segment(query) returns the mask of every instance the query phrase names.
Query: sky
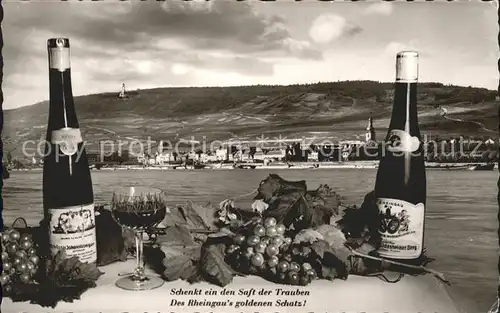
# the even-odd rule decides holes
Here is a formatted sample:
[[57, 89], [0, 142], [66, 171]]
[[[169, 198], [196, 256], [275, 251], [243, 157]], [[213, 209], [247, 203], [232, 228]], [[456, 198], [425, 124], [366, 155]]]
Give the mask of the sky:
[[417, 50], [420, 55], [419, 80], [466, 86], [482, 87], [496, 90], [498, 83], [497, 61], [499, 56], [497, 13], [495, 4], [479, 2], [334, 2], [278, 0], [274, 2], [220, 0], [183, 2], [179, 1], [155, 2], [70, 2], [4, 2], [4, 20], [2, 24], [4, 40], [4, 79], [3, 84], [4, 98], [3, 109], [10, 109], [33, 104], [48, 99], [48, 62], [46, 40], [53, 37], [66, 37], [70, 39], [73, 92], [75, 96], [101, 92], [120, 91], [122, 82], [129, 89], [182, 86], [233, 86], [237, 85], [309, 83], [344, 80], [395, 81], [395, 54], [403, 50]]

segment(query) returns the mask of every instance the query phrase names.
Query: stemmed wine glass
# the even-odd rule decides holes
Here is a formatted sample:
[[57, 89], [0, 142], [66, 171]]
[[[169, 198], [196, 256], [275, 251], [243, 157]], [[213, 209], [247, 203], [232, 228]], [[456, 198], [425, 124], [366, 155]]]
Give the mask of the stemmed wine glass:
[[147, 187], [123, 187], [114, 191], [111, 205], [112, 215], [115, 221], [120, 225], [134, 231], [136, 243], [136, 257], [137, 263], [135, 271], [132, 274], [117, 280], [116, 285], [122, 289], [131, 290], [148, 290], [160, 287], [164, 284], [164, 280], [159, 277], [149, 276], [145, 275], [143, 255], [143, 233], [148, 229], [157, 225], [165, 218], [166, 212], [166, 200], [165, 193], [159, 189]]

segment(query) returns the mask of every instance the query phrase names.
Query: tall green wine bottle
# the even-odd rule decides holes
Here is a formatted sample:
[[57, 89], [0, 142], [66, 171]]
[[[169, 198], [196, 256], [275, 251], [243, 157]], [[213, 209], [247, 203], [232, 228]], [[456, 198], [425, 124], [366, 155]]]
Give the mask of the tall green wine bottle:
[[380, 161], [376, 179], [375, 190], [380, 219], [380, 225], [379, 230], [382, 240], [381, 246], [378, 252], [381, 256], [392, 259], [410, 260], [419, 258], [423, 251], [424, 237], [424, 224], [426, 200], [426, 176], [424, 152], [418, 121], [417, 104], [418, 52], [406, 51], [397, 54], [396, 63], [396, 77], [394, 98], [392, 114], [388, 132], [382, 150], [383, 155]]
[[50, 103], [48, 124], [46, 138], [47, 142], [43, 168], [43, 198], [44, 214], [49, 226], [49, 242], [52, 254], [61, 249], [65, 249], [67, 257], [77, 256], [82, 262], [95, 263], [97, 258], [96, 245], [94, 201], [91, 177], [83, 140], [79, 127], [72, 93], [70, 63], [70, 49], [69, 40], [65, 38], [54, 38], [48, 40], [49, 82], [50, 88]]

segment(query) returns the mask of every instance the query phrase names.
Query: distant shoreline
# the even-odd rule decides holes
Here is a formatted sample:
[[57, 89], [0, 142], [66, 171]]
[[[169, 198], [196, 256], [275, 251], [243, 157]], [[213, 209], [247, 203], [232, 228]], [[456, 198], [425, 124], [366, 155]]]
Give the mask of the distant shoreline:
[[[194, 170], [198, 171], [215, 170], [280, 170], [284, 169], [295, 170], [313, 169], [317, 170], [326, 169], [377, 169], [379, 161], [350, 161], [346, 162], [304, 162], [292, 164], [289, 166], [285, 163], [262, 165], [264, 164], [253, 164], [255, 168], [242, 169], [233, 167], [233, 163], [226, 163], [222, 164], [218, 163], [211, 164], [207, 164], [205, 168], [201, 169], [195, 169], [191, 166], [184, 167], [183, 165], [173, 165], [169, 164], [165, 165], [151, 165], [147, 166], [133, 165], [114, 165], [107, 167], [103, 167], [99, 169], [91, 168], [92, 171], [104, 171], [127, 170], [141, 171], [148, 170], [170, 171], [185, 170]], [[426, 162], [426, 169], [451, 169], [455, 170], [462, 169], [467, 169], [470, 167], [478, 165], [485, 165], [486, 163], [479, 162], [475, 163], [446, 163]], [[41, 167], [36, 168], [18, 169], [10, 169], [9, 172], [43, 171]], [[495, 164], [495, 169], [498, 169], [498, 164]]]

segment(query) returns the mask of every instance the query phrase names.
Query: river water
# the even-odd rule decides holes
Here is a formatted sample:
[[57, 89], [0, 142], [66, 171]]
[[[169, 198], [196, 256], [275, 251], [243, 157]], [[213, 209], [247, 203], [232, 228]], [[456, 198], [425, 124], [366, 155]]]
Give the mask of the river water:
[[[482, 311], [487, 311], [492, 304], [495, 297], [498, 275], [496, 270], [498, 245], [496, 236], [497, 226], [496, 216], [498, 208], [496, 201], [498, 171], [460, 171], [428, 170], [428, 193], [426, 223], [426, 245], [430, 256], [437, 259], [428, 266], [442, 272], [452, 283], [454, 289], [477, 302]], [[238, 170], [160, 171], [150, 170], [134, 171], [119, 170], [115, 171], [92, 171], [96, 202], [110, 201], [113, 188], [122, 185], [142, 185], [158, 187], [166, 191], [170, 205], [183, 204], [187, 200], [204, 203], [209, 201], [216, 204], [227, 198], [246, 194], [257, 188], [260, 182], [269, 173], [265, 170]], [[306, 180], [309, 189], [315, 189], [320, 183], [331, 185], [343, 198], [346, 204], [361, 204], [363, 198], [373, 187], [376, 173], [375, 169], [321, 169], [319, 170], [274, 170], [273, 172], [288, 180]], [[4, 209], [3, 215], [5, 224], [9, 225], [16, 217], [23, 216], [31, 223], [36, 224], [42, 216], [42, 176], [41, 172], [13, 172], [10, 179], [4, 181], [3, 193]], [[250, 196], [243, 200], [238, 200], [240, 207], [249, 206], [252, 201]]]

